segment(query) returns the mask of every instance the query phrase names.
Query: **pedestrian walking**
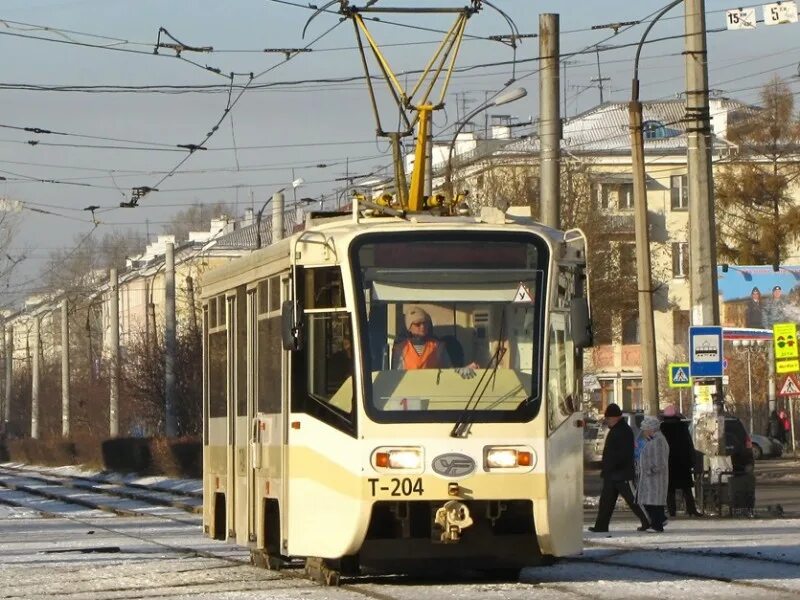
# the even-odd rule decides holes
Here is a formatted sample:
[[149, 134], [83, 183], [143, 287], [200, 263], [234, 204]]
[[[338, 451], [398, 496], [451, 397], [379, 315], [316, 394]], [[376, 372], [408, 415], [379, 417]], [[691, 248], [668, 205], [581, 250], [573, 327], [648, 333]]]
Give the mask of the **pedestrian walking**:
[[669, 460], [669, 445], [660, 430], [661, 423], [657, 417], [647, 415], [643, 420], [640, 427], [642, 435], [646, 441], [640, 455], [637, 465], [637, 502], [644, 507], [649, 518], [649, 524], [643, 523], [639, 530], [644, 531], [650, 528], [657, 532], [663, 532], [666, 520], [665, 507], [667, 500]]
[[767, 432], [767, 436], [785, 444], [786, 440], [786, 433], [781, 418], [776, 410], [772, 410], [769, 417]]
[[683, 496], [687, 515], [701, 516], [701, 513], [697, 510], [693, 493], [693, 472], [695, 451], [687, 423], [672, 404], [663, 410], [663, 419], [660, 425], [660, 430], [669, 445], [668, 472], [668, 484], [666, 504], [669, 516], [676, 516], [676, 502], [675, 497], [676, 491], [680, 490]]
[[607, 532], [618, 497], [621, 495], [630, 508], [641, 522], [641, 531], [649, 528], [649, 521], [644, 511], [635, 501], [631, 482], [635, 479], [634, 458], [634, 435], [629, 425], [622, 417], [621, 408], [613, 403], [606, 408], [604, 416], [608, 429], [602, 456], [601, 475], [603, 482], [595, 525], [588, 529], [593, 532]]

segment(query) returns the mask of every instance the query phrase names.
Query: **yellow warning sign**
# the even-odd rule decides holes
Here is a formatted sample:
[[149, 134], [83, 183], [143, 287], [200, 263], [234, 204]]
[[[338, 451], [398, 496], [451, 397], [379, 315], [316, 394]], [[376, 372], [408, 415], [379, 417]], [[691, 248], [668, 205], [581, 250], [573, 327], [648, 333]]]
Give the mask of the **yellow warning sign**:
[[798, 352], [797, 327], [795, 323], [778, 323], [773, 325], [773, 336], [775, 355], [775, 360], [797, 358], [800, 356]]
[[785, 359], [776, 361], [776, 372], [780, 374], [793, 373], [800, 372], [800, 360], [796, 359]]

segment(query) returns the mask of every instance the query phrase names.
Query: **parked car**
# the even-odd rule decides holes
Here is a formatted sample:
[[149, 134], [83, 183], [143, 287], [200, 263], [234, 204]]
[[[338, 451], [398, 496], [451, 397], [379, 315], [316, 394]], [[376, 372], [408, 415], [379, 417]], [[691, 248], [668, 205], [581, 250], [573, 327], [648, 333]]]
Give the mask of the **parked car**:
[[752, 451], [754, 460], [759, 460], [765, 458], [777, 458], [782, 456], [784, 448], [780, 441], [774, 439], [766, 436], [751, 433], [750, 437], [752, 441]]
[[584, 461], [587, 465], [601, 462], [606, 429], [601, 421], [587, 419], [584, 426]]
[[752, 440], [741, 420], [732, 415], [725, 415], [724, 420], [725, 442], [725, 451], [727, 455], [731, 456], [732, 465], [734, 472], [748, 472], [753, 470], [754, 462], [754, 456]]

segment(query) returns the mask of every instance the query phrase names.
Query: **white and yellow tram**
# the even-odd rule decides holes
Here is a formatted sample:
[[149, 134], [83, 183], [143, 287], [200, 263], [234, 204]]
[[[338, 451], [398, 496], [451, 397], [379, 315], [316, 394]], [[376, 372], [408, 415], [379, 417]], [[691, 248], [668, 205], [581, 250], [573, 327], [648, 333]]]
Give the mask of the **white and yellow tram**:
[[[582, 432], [579, 412], [581, 349], [590, 343], [585, 267], [585, 237], [578, 231], [563, 233], [534, 223], [531, 219], [490, 210], [478, 217], [342, 217], [307, 221], [305, 230], [213, 271], [204, 277], [204, 528], [207, 535], [249, 546], [255, 561], [274, 568], [289, 558], [305, 557], [311, 574], [329, 583], [360, 566], [396, 572], [451, 565], [489, 569], [517, 568], [580, 552], [582, 540]], [[405, 317], [414, 306], [429, 314], [437, 342], [446, 348], [448, 366], [399, 370], [391, 358], [408, 337]]]

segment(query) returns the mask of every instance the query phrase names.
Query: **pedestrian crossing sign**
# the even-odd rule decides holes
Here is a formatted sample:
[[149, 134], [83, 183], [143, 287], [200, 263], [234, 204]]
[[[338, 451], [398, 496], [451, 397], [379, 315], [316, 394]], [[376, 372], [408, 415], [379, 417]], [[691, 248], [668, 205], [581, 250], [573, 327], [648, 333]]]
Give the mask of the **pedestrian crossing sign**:
[[689, 363], [669, 363], [669, 387], [676, 388], [691, 387], [691, 381], [690, 376]]
[[798, 382], [798, 376], [794, 374], [790, 373], [786, 377], [779, 389], [778, 394], [780, 396], [793, 396], [800, 395], [800, 382]]

